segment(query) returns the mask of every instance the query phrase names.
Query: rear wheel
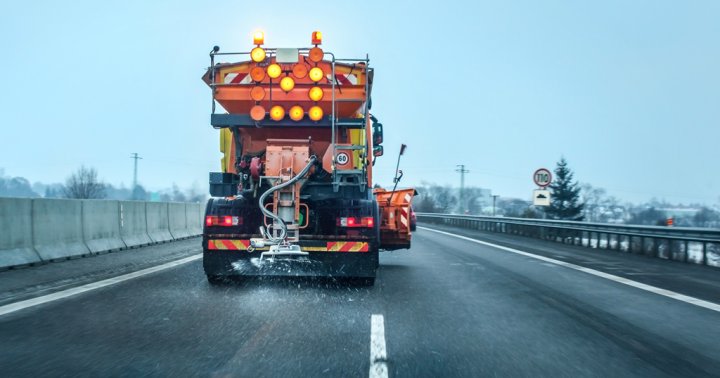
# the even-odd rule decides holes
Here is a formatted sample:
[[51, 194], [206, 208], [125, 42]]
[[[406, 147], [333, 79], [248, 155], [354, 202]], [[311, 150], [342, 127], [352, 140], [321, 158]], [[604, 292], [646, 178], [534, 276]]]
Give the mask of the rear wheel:
[[207, 279], [210, 284], [214, 286], [218, 286], [226, 283], [227, 282], [225, 277], [220, 275], [208, 274], [207, 275]]
[[374, 286], [375, 282], [375, 277], [354, 277], [350, 279], [350, 283], [353, 285], [361, 287], [369, 287]]

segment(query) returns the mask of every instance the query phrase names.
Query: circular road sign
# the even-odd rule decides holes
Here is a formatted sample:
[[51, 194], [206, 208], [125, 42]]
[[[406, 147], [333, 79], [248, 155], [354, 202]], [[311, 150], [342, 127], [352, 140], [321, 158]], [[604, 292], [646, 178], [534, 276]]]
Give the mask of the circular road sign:
[[336, 160], [339, 165], [344, 165], [348, 163], [349, 162], [349, 158], [348, 154], [344, 152], [337, 153]]
[[533, 182], [540, 187], [547, 187], [552, 181], [552, 175], [549, 170], [544, 168], [540, 168], [534, 172], [533, 177]]

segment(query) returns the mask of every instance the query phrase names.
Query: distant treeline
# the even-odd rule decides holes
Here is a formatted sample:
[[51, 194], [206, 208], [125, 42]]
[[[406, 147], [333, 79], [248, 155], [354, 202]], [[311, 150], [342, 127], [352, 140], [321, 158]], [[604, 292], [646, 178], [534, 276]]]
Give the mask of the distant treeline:
[[[702, 204], [675, 204], [656, 199], [637, 204], [622, 202], [615, 197], [607, 195], [605, 190], [583, 182], [580, 194], [584, 206], [583, 211], [584, 221], [602, 223], [649, 225], [667, 225], [668, 218], [673, 218], [673, 225], [677, 227], [693, 227], [720, 228], [720, 209]], [[416, 188], [419, 193], [413, 200], [413, 207], [416, 212], [447, 213], [491, 216], [493, 212], [492, 196], [487, 189], [475, 187], [466, 187], [464, 191], [465, 211], [461, 211], [459, 203], [460, 190], [456, 187], [424, 183]], [[532, 205], [532, 201], [518, 198], [498, 196], [495, 201], [495, 212], [496, 216], [524, 218], [545, 218], [541, 209]]]
[[154, 192], [147, 191], [141, 184], [133, 190], [124, 186], [117, 187], [97, 180], [97, 174], [93, 169], [82, 167], [70, 176], [65, 183], [53, 183], [49, 184], [37, 182], [33, 183], [23, 177], [10, 177], [4, 175], [4, 170], [0, 169], [0, 197], [49, 198], [99, 198], [119, 200], [126, 200], [194, 202], [205, 202], [208, 197], [205, 192], [196, 187], [181, 189], [174, 183], [172, 187]]

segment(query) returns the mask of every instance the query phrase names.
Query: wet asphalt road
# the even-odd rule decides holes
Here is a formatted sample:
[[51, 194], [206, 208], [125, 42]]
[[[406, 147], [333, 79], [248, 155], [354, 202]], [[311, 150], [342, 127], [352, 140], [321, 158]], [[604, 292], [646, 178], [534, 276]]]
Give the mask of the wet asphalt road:
[[[4, 376], [120, 376], [365, 377], [369, 373], [371, 314], [384, 315], [388, 370], [391, 377], [486, 376], [606, 376], [720, 376], [720, 313], [566, 268], [422, 229], [415, 233], [412, 250], [381, 254], [381, 266], [375, 287], [355, 287], [326, 280], [252, 280], [213, 288], [205, 280], [200, 260], [80, 295], [20, 311], [0, 317], [0, 374]], [[683, 272], [694, 291], [707, 291], [706, 297], [714, 298], [719, 271], [665, 261], [672, 273]], [[535, 253], [556, 250], [555, 259], [581, 249], [522, 239], [514, 247]], [[641, 272], [647, 260], [617, 254], [609, 257], [627, 269]], [[590, 254], [585, 263], [602, 260], [604, 256]], [[664, 281], [656, 275], [649, 275], [660, 286]]]

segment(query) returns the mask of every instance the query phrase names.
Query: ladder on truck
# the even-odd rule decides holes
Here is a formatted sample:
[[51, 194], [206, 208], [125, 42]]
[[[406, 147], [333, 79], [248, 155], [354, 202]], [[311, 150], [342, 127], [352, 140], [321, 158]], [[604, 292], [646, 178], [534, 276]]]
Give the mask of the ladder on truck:
[[[332, 103], [331, 120], [331, 145], [333, 160], [333, 190], [337, 192], [340, 186], [353, 185], [359, 185], [361, 192], [364, 192], [367, 185], [367, 168], [368, 156], [374, 152], [370, 150], [370, 145], [366, 139], [365, 134], [362, 137], [366, 145], [349, 145], [337, 146], [337, 133], [339, 126], [360, 126], [364, 129], [370, 126], [368, 121], [370, 116], [369, 112], [370, 108], [370, 86], [373, 75], [373, 70], [369, 65], [369, 58], [368, 54], [364, 59], [343, 59], [335, 58], [334, 54], [328, 53], [332, 57], [331, 64], [332, 69], [331, 82]], [[339, 100], [335, 98], [335, 91], [338, 81], [335, 68], [337, 62], [343, 62], [364, 63], [365, 73], [364, 92], [365, 98], [349, 99], [341, 99]], [[337, 170], [335, 164], [339, 150], [356, 151], [362, 151], [361, 157], [362, 165], [361, 169], [343, 170]], [[362, 110], [360, 113], [360, 117], [340, 120], [336, 116], [336, 102], [358, 102], [362, 103]], [[347, 179], [351, 177], [355, 178], [356, 182], [351, 182]]]

